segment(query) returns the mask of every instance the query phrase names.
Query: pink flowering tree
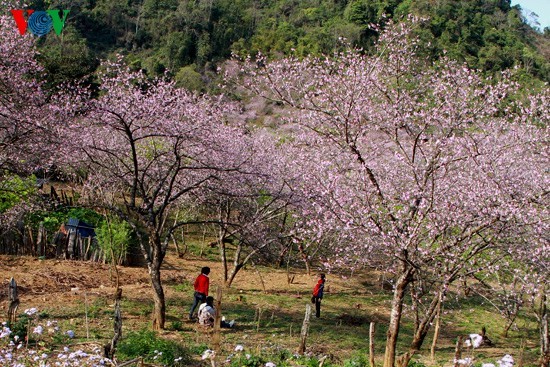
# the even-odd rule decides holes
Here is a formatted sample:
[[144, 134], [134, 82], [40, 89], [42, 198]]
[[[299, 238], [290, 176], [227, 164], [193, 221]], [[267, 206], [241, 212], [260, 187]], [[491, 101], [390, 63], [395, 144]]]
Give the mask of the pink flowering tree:
[[200, 207], [204, 208], [203, 218], [215, 226], [220, 259], [223, 269], [223, 278], [227, 286], [231, 286], [240, 269], [248, 263], [259, 260], [274, 262], [278, 249], [291, 245], [292, 225], [291, 205], [294, 199], [290, 185], [285, 156], [281, 151], [285, 147], [278, 146], [273, 135], [261, 129], [252, 129], [249, 134], [251, 138], [246, 149], [250, 152], [250, 157], [240, 169], [240, 174], [231, 173], [231, 177], [225, 177], [209, 183], [201, 196]]
[[0, 4], [2, 10], [7, 10], [0, 17], [0, 170], [0, 174], [7, 170], [18, 172], [25, 169], [24, 165], [36, 153], [34, 148], [37, 144], [44, 127], [39, 112], [41, 106], [45, 104], [45, 99], [39, 79], [42, 69], [35, 60], [36, 53], [33, 36], [20, 36], [14, 22], [8, 15], [6, 4]]
[[52, 155], [48, 148], [51, 138], [51, 127], [55, 122], [49, 110], [46, 95], [42, 87], [41, 81], [43, 70], [35, 60], [36, 52], [33, 37], [29, 35], [21, 36], [8, 10], [9, 6], [3, 2], [0, 6], [2, 13], [0, 17], [0, 176], [6, 171], [22, 173], [34, 170], [40, 164], [45, 162], [44, 158]]
[[[394, 273], [394, 290], [387, 335], [384, 367], [394, 367], [397, 355], [396, 349], [406, 292], [414, 285], [431, 280], [433, 287], [426, 295], [431, 300], [426, 311], [415, 323], [415, 334], [409, 349], [399, 360], [404, 367], [420, 348], [435, 316], [439, 300], [443, 299], [452, 284], [491, 265], [514, 245], [519, 233], [529, 226], [536, 228], [543, 225], [547, 214], [534, 209], [535, 202], [547, 199], [544, 193], [548, 186], [547, 160], [548, 114], [532, 114], [529, 106], [518, 106], [508, 100], [516, 91], [516, 86], [504, 75], [497, 81], [487, 79], [477, 72], [446, 59], [432, 66], [415, 56], [417, 42], [411, 35], [409, 24], [390, 26], [381, 36], [376, 53], [372, 57], [352, 48], [331, 57], [296, 59], [292, 58], [271, 62], [265, 59], [243, 63], [245, 86], [253, 92], [288, 106], [285, 127], [292, 127], [295, 135], [292, 144], [302, 152], [293, 162], [307, 172], [301, 185], [302, 194], [310, 204], [301, 208], [310, 238], [321, 238], [328, 233], [338, 233], [339, 241], [332, 242], [332, 262], [349, 266], [362, 262], [380, 265]], [[535, 253], [540, 243], [524, 241], [525, 251]]]
[[87, 178], [83, 197], [91, 203], [116, 213], [130, 224], [135, 230], [150, 274], [154, 300], [153, 329], [163, 329], [165, 322], [165, 298], [161, 280], [161, 268], [172, 232], [187, 222], [174, 222], [171, 216], [179, 205], [194, 203], [194, 193], [221, 179], [229, 179], [243, 168], [249, 157], [247, 138], [242, 129], [229, 123], [224, 116], [233, 109], [219, 97], [198, 96], [176, 88], [173, 83], [161, 80], [150, 81], [139, 72], [133, 72], [119, 63], [104, 63], [100, 81], [99, 97], [88, 100], [80, 106], [70, 130], [71, 138], [67, 148], [67, 156], [72, 158], [75, 165], [86, 172]]
[[7, 2], [0, 2], [0, 29], [0, 198], [4, 201], [0, 208], [0, 233], [7, 238], [14, 236], [18, 237], [17, 228], [14, 224], [22, 220], [27, 213], [38, 208], [43, 203], [34, 199], [36, 181], [31, 174], [40, 168], [49, 167], [58, 156], [56, 147], [60, 139], [56, 133], [61, 122], [59, 118], [60, 109], [53, 105], [43, 87], [44, 70], [36, 61], [37, 51], [35, 47], [36, 38], [29, 34], [21, 36], [9, 10], [18, 7]]

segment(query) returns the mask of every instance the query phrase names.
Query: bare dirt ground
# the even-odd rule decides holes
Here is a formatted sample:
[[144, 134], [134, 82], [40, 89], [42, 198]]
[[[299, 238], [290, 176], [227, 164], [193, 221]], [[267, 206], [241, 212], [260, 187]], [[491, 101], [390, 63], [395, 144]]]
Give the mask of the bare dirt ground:
[[[151, 291], [149, 276], [146, 267], [117, 267], [116, 272], [111, 266], [99, 263], [64, 260], [41, 260], [30, 257], [17, 257], [0, 255], [0, 282], [0, 310], [7, 311], [7, 292], [9, 279], [14, 278], [17, 284], [22, 307], [30, 307], [51, 306], [79, 299], [83, 293], [110, 298], [114, 293], [118, 272], [118, 280], [126, 297], [131, 297], [136, 293], [142, 295]], [[315, 285], [316, 275], [292, 274], [294, 278], [292, 284], [288, 284], [286, 271], [282, 270], [259, 274], [256, 269], [243, 269], [238, 274], [232, 288], [243, 290], [261, 290], [265, 287], [268, 292], [302, 293], [307, 292]], [[196, 259], [180, 259], [175, 256], [167, 256], [162, 271], [162, 280], [165, 285], [192, 282], [199, 273], [202, 266], [211, 266], [211, 290], [223, 285], [221, 273], [222, 269], [220, 263]], [[330, 279], [333, 290], [343, 287], [347, 288], [352, 286], [347, 279], [340, 284], [336, 279]], [[170, 287], [164, 287], [168, 298], [170, 297]]]

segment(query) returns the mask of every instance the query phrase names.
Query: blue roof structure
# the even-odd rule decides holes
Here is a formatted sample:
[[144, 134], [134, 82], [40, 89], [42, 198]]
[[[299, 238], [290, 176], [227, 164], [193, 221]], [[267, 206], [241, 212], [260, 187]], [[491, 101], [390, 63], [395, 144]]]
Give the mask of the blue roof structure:
[[69, 218], [67, 223], [65, 227], [68, 231], [75, 230], [82, 238], [91, 237], [95, 237], [95, 232], [94, 227], [76, 218]]

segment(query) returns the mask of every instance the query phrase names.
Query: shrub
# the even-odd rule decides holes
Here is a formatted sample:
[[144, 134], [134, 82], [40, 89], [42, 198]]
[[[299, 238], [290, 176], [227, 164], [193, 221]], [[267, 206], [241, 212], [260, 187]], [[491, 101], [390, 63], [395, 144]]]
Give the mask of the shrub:
[[101, 249], [104, 255], [106, 262], [110, 263], [114, 260], [117, 264], [121, 264], [125, 260], [129, 246], [131, 229], [127, 223], [116, 218], [108, 218], [107, 220], [103, 221], [96, 231], [97, 238]]
[[146, 330], [135, 332], [131, 332], [119, 343], [117, 351], [117, 358], [122, 361], [139, 357], [143, 357], [148, 362], [153, 362], [171, 366], [187, 366], [190, 359], [188, 351], [177, 343], [173, 341], [161, 339], [152, 331]]

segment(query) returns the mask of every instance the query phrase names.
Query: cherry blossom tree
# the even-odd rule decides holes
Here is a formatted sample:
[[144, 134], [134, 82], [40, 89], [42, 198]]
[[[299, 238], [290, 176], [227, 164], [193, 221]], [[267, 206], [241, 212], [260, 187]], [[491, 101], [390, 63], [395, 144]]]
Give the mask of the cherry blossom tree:
[[2, 236], [18, 238], [22, 233], [16, 224], [22, 221], [26, 214], [44, 205], [43, 201], [34, 195], [36, 183], [31, 173], [47, 172], [59, 156], [56, 149], [61, 139], [56, 133], [63, 120], [59, 118], [62, 113], [61, 109], [53, 104], [43, 86], [44, 69], [36, 61], [37, 51], [35, 47], [36, 38], [29, 34], [20, 35], [9, 10], [17, 7], [3, 0], [0, 4], [1, 13], [0, 18], [0, 201], [9, 198], [0, 212], [0, 230]]
[[[41, 78], [43, 71], [35, 59], [36, 53], [33, 36], [21, 36], [18, 32], [13, 19], [9, 17], [7, 10], [0, 17], [0, 176], [6, 171], [21, 173], [31, 171], [37, 167], [42, 159], [49, 155], [47, 147], [50, 133], [51, 115], [48, 110], [46, 95], [42, 88]], [[0, 9], [4, 10], [9, 6], [0, 3]]]
[[[510, 100], [518, 87], [505, 75], [495, 81], [446, 58], [431, 66], [414, 55], [417, 42], [411, 35], [409, 24], [392, 25], [381, 35], [376, 54], [367, 56], [359, 50], [350, 49], [333, 57], [296, 59], [292, 58], [271, 62], [264, 59], [243, 63], [245, 86], [255, 93], [288, 106], [285, 122], [296, 131], [294, 145], [301, 148], [300, 157], [294, 161], [308, 173], [302, 184], [302, 193], [311, 204], [301, 212], [311, 236], [322, 237], [325, 233], [336, 231], [342, 240], [332, 248], [332, 262], [352, 265], [362, 260], [379, 264], [395, 274], [393, 299], [387, 335], [384, 367], [394, 367], [397, 355], [396, 349], [406, 292], [413, 282], [437, 279], [431, 293], [432, 301], [423, 319], [415, 322], [415, 334], [409, 350], [399, 361], [404, 366], [421, 346], [436, 312], [437, 300], [443, 299], [451, 284], [486, 267], [485, 257], [496, 259], [514, 245], [518, 235], [528, 226], [539, 228], [545, 227], [548, 212], [534, 210], [535, 202], [547, 200], [548, 176], [548, 114], [538, 114], [528, 105], [516, 105]], [[525, 242], [526, 252], [538, 253], [540, 243]]]
[[[171, 213], [182, 202], [195, 200], [191, 193], [217, 180], [230, 178], [244, 168], [251, 155], [246, 148], [250, 139], [240, 127], [231, 124], [223, 117], [233, 109], [222, 97], [197, 96], [178, 88], [171, 82], [160, 80], [150, 81], [141, 73], [131, 71], [120, 63], [106, 63], [101, 67], [104, 71], [100, 76], [99, 97], [80, 105], [71, 128], [71, 144], [67, 144], [67, 156], [72, 157], [74, 165], [87, 172], [86, 189], [83, 195], [92, 204], [105, 207], [121, 216], [133, 227], [138, 237], [142, 252], [147, 264], [153, 290], [154, 309], [153, 314], [153, 329], [163, 329], [165, 321], [165, 296], [161, 281], [161, 269], [171, 234], [178, 228], [186, 223], [169, 220]], [[117, 205], [107, 205], [113, 202]]]
[[250, 130], [251, 138], [249, 144], [250, 158], [242, 168], [240, 174], [210, 182], [201, 193], [200, 205], [205, 211], [204, 216], [207, 221], [214, 224], [217, 229], [217, 244], [222, 265], [224, 270], [223, 277], [226, 285], [230, 287], [241, 267], [256, 259], [270, 258], [278, 244], [290, 242], [293, 227], [290, 220], [293, 195], [289, 182], [291, 178], [286, 169], [285, 155], [281, 151], [282, 147], [276, 145], [276, 137], [262, 129]]

